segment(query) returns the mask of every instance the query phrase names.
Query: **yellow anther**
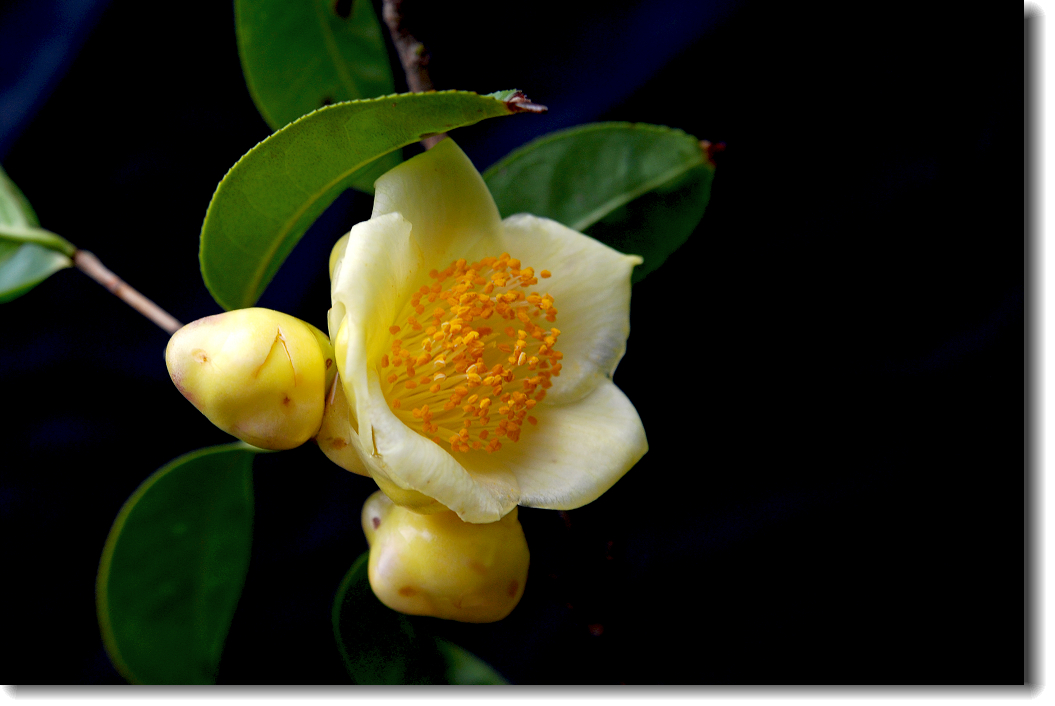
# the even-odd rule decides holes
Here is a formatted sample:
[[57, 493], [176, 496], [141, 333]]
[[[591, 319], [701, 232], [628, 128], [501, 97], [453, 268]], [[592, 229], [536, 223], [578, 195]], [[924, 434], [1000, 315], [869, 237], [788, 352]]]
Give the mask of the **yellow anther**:
[[[554, 328], [546, 331], [535, 322], [556, 314], [553, 296], [529, 289], [537, 276], [549, 276], [548, 270], [538, 272], [505, 253], [498, 258], [488, 257], [471, 264], [459, 259], [445, 269], [430, 271], [431, 285], [424, 285], [414, 293], [390, 334], [402, 333], [414, 354], [403, 348], [404, 341], [396, 338], [380, 361], [381, 368], [393, 365], [398, 369], [382, 383], [392, 410], [400, 409], [401, 398], [421, 403], [422, 396], [431, 402], [435, 412], [398, 412], [411, 427], [440, 444], [446, 435], [452, 452], [466, 452], [482, 446], [480, 441], [468, 443], [465, 434], [449, 437], [452, 430], [473, 428], [473, 438], [485, 440], [488, 453], [501, 449], [498, 436], [518, 440], [526, 416], [551, 384], [549, 378], [560, 357], [553, 348], [560, 332]], [[464, 374], [464, 380], [452, 390], [443, 388], [449, 375]], [[425, 297], [436, 304], [422, 323], [416, 318], [425, 308]], [[484, 325], [493, 314], [502, 317], [502, 327]], [[431, 361], [430, 372], [419, 377], [414, 371]], [[447, 434], [435, 435], [442, 427]], [[489, 414], [499, 406], [499, 413]]]

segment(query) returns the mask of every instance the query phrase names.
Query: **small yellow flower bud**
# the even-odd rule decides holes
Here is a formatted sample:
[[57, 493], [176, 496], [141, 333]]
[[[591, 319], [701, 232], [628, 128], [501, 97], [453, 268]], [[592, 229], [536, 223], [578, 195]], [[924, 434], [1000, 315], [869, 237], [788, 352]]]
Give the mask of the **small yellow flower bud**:
[[209, 316], [184, 326], [173, 335], [166, 349], [166, 362], [171, 378], [183, 395], [218, 427], [252, 445], [262, 448], [278, 450], [299, 446], [316, 434], [321, 425], [326, 387], [336, 374], [333, 351], [326, 336], [313, 326], [286, 314], [262, 308], [250, 308]]
[[478, 524], [462, 522], [453, 511], [421, 514], [395, 504], [379, 491], [370, 496], [363, 508], [362, 523], [370, 549], [368, 576], [375, 595], [387, 606], [403, 613], [476, 623], [493, 622], [506, 617], [518, 603], [523, 593], [528, 571], [529, 553], [523, 530], [517, 518], [516, 508], [497, 522]]

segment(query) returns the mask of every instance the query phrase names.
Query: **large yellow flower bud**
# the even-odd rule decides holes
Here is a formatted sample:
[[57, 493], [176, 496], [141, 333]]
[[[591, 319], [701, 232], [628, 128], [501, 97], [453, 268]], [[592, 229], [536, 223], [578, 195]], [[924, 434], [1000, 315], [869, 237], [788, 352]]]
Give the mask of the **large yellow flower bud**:
[[371, 587], [382, 603], [399, 612], [476, 623], [493, 622], [506, 617], [518, 603], [523, 593], [528, 571], [529, 553], [523, 530], [517, 518], [516, 507], [498, 522], [478, 524], [464, 522], [452, 511], [421, 514], [395, 504], [379, 490], [363, 506], [362, 523], [370, 549], [368, 572]]
[[276, 450], [295, 448], [314, 436], [321, 424], [327, 387], [336, 373], [333, 352], [327, 337], [315, 327], [289, 315], [262, 308], [250, 308], [209, 316], [186, 325], [173, 335], [166, 349], [166, 362], [171, 378], [183, 395], [217, 426], [253, 446]]

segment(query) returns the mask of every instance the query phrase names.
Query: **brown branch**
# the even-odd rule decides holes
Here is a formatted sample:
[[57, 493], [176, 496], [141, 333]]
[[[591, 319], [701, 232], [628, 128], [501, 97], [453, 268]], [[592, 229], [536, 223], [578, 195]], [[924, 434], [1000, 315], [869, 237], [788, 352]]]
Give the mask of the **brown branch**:
[[[409, 91], [416, 93], [433, 91], [434, 87], [428, 71], [429, 56], [423, 44], [412, 35], [403, 24], [402, 4], [404, 0], [383, 0], [382, 16], [388, 28], [405, 74]], [[421, 141], [427, 150], [446, 137], [444, 133], [424, 137]]]
[[131, 287], [103, 265], [91, 252], [79, 250], [74, 253], [73, 259], [74, 263], [80, 270], [99, 283], [116, 296], [124, 301], [171, 335], [181, 328], [182, 324], [150, 300]]

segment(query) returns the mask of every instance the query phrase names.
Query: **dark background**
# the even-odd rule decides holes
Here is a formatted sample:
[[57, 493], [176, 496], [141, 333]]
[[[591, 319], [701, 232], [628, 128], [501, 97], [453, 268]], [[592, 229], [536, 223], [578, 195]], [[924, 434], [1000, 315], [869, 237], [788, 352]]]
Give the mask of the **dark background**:
[[[588, 121], [625, 120], [664, 124], [725, 144], [706, 216], [685, 248], [633, 291], [630, 346], [615, 378], [641, 413], [652, 450], [597, 503], [566, 513], [521, 509], [532, 553], [531, 575], [523, 602], [505, 622], [483, 626], [444, 624], [447, 636], [481, 655], [513, 682], [552, 684], [1021, 684], [1028, 679], [1028, 516], [1027, 400], [1022, 165], [1022, 39], [1016, 17], [898, 5], [593, 0], [561, 3], [433, 3], [405, 9], [431, 52], [435, 86], [485, 92], [517, 87], [551, 112], [489, 121], [453, 135], [481, 170], [533, 136]], [[185, 323], [218, 311], [198, 273], [198, 232], [213, 189], [231, 164], [270, 132], [252, 104], [239, 68], [230, 3], [24, 0], [0, 4], [0, 160], [48, 228], [86, 249]], [[0, 310], [0, 384], [4, 399], [0, 502], [4, 547], [4, 683], [121, 684], [103, 651], [95, 616], [93, 583], [103, 542], [121, 504], [152, 471], [184, 452], [228, 440], [178, 394], [165, 373], [163, 332], [75, 270], [67, 270]], [[374, 484], [337, 468], [310, 446], [255, 461], [256, 523], [251, 567], [220, 669], [220, 683], [347, 684], [330, 629], [330, 603], [342, 575], [365, 547], [358, 511]], [[329, 294], [325, 259], [335, 238], [369, 214], [370, 197], [348, 194], [308, 234], [260, 302], [324, 327]]]

